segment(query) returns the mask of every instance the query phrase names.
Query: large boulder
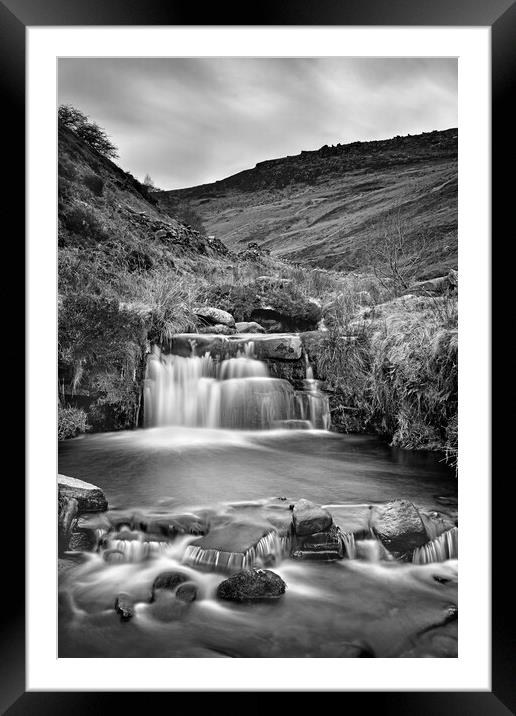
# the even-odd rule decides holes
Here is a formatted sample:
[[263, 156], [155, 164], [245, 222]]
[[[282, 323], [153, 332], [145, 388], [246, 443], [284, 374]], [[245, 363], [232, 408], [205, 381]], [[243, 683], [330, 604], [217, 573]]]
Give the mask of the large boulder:
[[266, 569], [251, 569], [247, 570], [242, 570], [231, 576], [220, 584], [217, 589], [217, 597], [222, 600], [236, 601], [236, 602], [259, 601], [279, 598], [284, 594], [286, 587], [285, 582], [275, 573]]
[[316, 504], [305, 499], [300, 499], [295, 504], [293, 510], [293, 525], [296, 536], [314, 535], [314, 534], [328, 531], [332, 525], [333, 521], [332, 515], [325, 509]]
[[208, 325], [213, 325], [222, 324], [231, 328], [235, 328], [235, 321], [233, 317], [229, 312], [210, 306], [204, 306], [195, 310], [195, 315], [201, 319], [201, 321]]
[[371, 526], [377, 536], [388, 550], [398, 555], [408, 554], [429, 540], [423, 521], [417, 508], [411, 502], [404, 500], [396, 500], [384, 504], [375, 506], [372, 511], [371, 518]]
[[58, 494], [59, 498], [74, 498], [77, 502], [77, 513], [105, 511], [109, 507], [104, 494], [101, 489], [94, 485], [75, 478], [59, 474], [58, 477]]

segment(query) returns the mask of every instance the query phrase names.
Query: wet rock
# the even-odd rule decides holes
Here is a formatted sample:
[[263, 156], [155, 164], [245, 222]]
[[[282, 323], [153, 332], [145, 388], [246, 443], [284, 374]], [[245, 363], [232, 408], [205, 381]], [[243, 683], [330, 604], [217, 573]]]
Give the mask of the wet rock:
[[101, 489], [94, 485], [74, 478], [63, 475], [58, 475], [58, 493], [59, 497], [65, 497], [77, 500], [77, 507], [78, 513], [105, 511], [108, 507], [107, 501]]
[[115, 610], [120, 616], [122, 622], [129, 621], [133, 617], [135, 613], [134, 606], [134, 602], [128, 594], [124, 593], [120, 593], [117, 597], [115, 601]]
[[316, 504], [305, 499], [301, 499], [295, 503], [293, 511], [293, 522], [294, 530], [297, 536], [312, 535], [316, 533], [325, 532], [331, 527], [333, 520], [332, 516], [328, 511]]
[[195, 583], [191, 582], [187, 582], [182, 584], [177, 588], [175, 597], [186, 603], [192, 602], [196, 600], [198, 593], [198, 589]]
[[206, 306], [199, 308], [195, 311], [195, 315], [199, 317], [206, 325], [212, 325], [222, 324], [234, 328], [235, 326], [235, 321], [232, 315], [226, 311], [213, 307]]
[[260, 333], [265, 333], [265, 328], [260, 324], [254, 321], [245, 321], [243, 322], [236, 322], [235, 327], [237, 333], [253, 333], [251, 334]]
[[74, 498], [63, 495], [59, 495], [58, 500], [58, 551], [61, 553], [67, 550], [73, 526], [76, 520], [78, 509], [78, 501]]
[[85, 513], [78, 518], [76, 526], [78, 530], [85, 529], [108, 531], [111, 529], [112, 525], [105, 513], [93, 513], [91, 514]]
[[326, 531], [320, 532], [301, 537], [298, 536], [295, 542], [295, 547], [291, 556], [296, 559], [327, 561], [342, 559], [344, 554], [344, 550], [339, 530], [334, 524]]
[[237, 601], [235, 602], [257, 601], [280, 598], [284, 593], [286, 588], [285, 582], [275, 573], [266, 569], [251, 569], [249, 570], [242, 570], [222, 582], [217, 589], [217, 597], [222, 600]]
[[69, 542], [69, 551], [82, 552], [94, 551], [97, 545], [97, 537], [95, 531], [90, 529], [85, 529], [72, 532]]
[[187, 576], [183, 573], [178, 571], [168, 571], [160, 574], [154, 581], [151, 592], [151, 601], [155, 601], [161, 591], [172, 591], [185, 582], [189, 581]]
[[371, 515], [371, 524], [375, 533], [388, 550], [399, 555], [410, 553], [416, 548], [424, 544], [428, 539], [424, 524], [417, 509], [412, 503], [405, 500], [395, 500], [373, 508]]

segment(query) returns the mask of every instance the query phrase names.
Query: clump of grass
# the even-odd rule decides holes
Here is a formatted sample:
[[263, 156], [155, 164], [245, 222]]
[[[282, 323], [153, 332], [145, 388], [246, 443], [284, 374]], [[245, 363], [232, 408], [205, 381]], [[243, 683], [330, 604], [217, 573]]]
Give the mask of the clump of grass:
[[65, 407], [59, 404], [58, 409], [58, 439], [61, 440], [72, 438], [82, 433], [85, 433], [89, 428], [86, 412], [82, 409], [70, 406]]
[[96, 196], [102, 196], [104, 187], [104, 182], [102, 178], [96, 174], [92, 173], [86, 173], [83, 178], [83, 182], [88, 189]]
[[362, 310], [353, 318], [353, 305], [346, 297], [334, 306], [333, 321], [315, 359], [316, 372], [333, 394], [336, 405], [336, 416], [342, 429], [364, 429], [380, 433], [388, 437], [392, 445], [412, 449], [444, 450], [448, 461], [453, 465], [457, 454], [457, 322], [456, 297], [443, 297], [437, 300], [424, 297], [397, 299], [382, 305]]

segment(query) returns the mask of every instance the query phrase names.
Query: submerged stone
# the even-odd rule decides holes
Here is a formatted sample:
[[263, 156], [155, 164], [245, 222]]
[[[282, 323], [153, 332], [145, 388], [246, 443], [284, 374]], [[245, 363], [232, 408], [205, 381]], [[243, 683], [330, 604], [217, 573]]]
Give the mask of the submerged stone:
[[158, 597], [160, 592], [167, 591], [173, 591], [181, 584], [188, 581], [187, 574], [177, 571], [162, 572], [153, 582], [151, 593], [151, 601], [155, 601]]
[[191, 582], [185, 582], [178, 587], [176, 591], [176, 598], [186, 603], [194, 602], [197, 598], [198, 593], [198, 589], [195, 583]]
[[237, 601], [235, 602], [257, 601], [280, 598], [284, 593], [286, 588], [285, 582], [275, 573], [267, 569], [253, 569], [249, 570], [243, 570], [233, 575], [221, 583], [217, 589], [217, 597], [222, 600]]
[[115, 611], [120, 615], [121, 621], [129, 621], [133, 617], [135, 613], [134, 608], [134, 602], [128, 594], [124, 593], [120, 593], [117, 597], [115, 601]]

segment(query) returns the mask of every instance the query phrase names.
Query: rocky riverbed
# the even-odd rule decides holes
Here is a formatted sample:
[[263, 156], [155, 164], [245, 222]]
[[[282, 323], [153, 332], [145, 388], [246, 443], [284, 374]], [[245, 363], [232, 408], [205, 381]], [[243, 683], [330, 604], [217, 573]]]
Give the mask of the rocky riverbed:
[[[189, 512], [111, 509], [100, 487], [67, 476], [58, 476], [60, 610], [60, 651], [61, 655], [160, 656], [456, 656], [457, 584], [455, 524], [453, 513], [428, 510], [402, 499], [376, 504], [346, 504], [323, 506], [303, 498], [280, 496], [202, 508]], [[166, 642], [160, 625], [174, 637], [174, 643]], [[110, 646], [100, 636], [99, 628], [109, 634]]]

